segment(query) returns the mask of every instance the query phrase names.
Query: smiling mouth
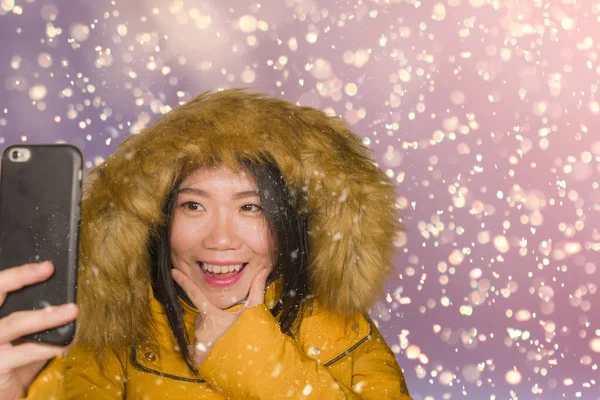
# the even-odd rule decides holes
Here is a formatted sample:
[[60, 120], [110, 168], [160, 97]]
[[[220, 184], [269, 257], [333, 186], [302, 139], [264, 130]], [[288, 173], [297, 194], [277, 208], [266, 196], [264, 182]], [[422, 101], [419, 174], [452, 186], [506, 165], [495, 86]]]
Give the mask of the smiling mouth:
[[249, 264], [245, 263], [226, 265], [217, 265], [201, 262], [197, 262], [197, 263], [205, 274], [215, 279], [224, 279], [232, 277], [237, 275], [242, 272], [244, 268]]

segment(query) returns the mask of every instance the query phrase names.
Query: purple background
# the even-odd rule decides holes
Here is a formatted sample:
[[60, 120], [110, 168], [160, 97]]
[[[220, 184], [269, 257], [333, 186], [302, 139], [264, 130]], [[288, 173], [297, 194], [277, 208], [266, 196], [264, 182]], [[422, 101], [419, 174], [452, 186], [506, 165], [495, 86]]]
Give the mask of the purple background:
[[600, 399], [597, 380], [600, 345], [598, 274], [600, 255], [600, 136], [598, 129], [599, 100], [600, 2], [581, 0], [381, 0], [165, 1], [48, 1], [0, 0], [0, 148], [17, 143], [66, 141], [82, 148], [88, 169], [102, 162], [124, 138], [151, 124], [160, 114], [204, 91], [236, 87], [248, 87], [344, 117], [371, 148], [382, 169], [399, 182], [397, 191], [407, 232], [398, 235], [394, 274], [387, 282], [386, 293], [371, 311], [405, 372], [414, 399]]

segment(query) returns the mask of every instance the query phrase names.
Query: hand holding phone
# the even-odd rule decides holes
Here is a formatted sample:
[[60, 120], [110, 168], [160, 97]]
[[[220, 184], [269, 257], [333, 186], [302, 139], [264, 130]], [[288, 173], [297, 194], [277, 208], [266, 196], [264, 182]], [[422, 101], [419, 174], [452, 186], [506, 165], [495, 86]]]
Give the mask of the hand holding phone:
[[[62, 305], [33, 311], [18, 311], [0, 319], [0, 400], [9, 399], [17, 399], [23, 396], [28, 387], [49, 359], [59, 355], [66, 351], [68, 347], [60, 347], [29, 342], [13, 345], [13, 341], [28, 335], [62, 326], [72, 321], [77, 317], [78, 309], [74, 303]], [[54, 266], [48, 262], [33, 264], [26, 264], [21, 266], [0, 270], [0, 306], [1, 308], [8, 293], [18, 290], [26, 286], [45, 281], [54, 273]]]
[[[51, 145], [36, 145], [25, 144], [8, 147], [2, 154], [0, 176], [0, 271], [4, 272], [5, 268], [47, 260], [53, 263], [55, 271], [41, 280], [25, 283], [18, 289], [4, 290], [3, 303], [0, 307], [0, 318], [16, 316], [23, 312], [48, 309], [76, 301], [78, 250], [78, 240], [83, 159], [79, 150], [75, 147], [67, 144]], [[12, 340], [36, 342], [58, 346], [65, 346], [73, 340], [75, 335], [75, 321], [50, 329], [34, 331]]]

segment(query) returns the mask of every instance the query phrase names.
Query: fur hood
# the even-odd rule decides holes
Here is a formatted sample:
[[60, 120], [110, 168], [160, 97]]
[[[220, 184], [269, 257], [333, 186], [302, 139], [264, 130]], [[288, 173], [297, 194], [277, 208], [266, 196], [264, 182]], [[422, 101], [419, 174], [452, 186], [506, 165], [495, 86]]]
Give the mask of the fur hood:
[[147, 249], [149, 237], [162, 222], [163, 203], [178, 181], [200, 166], [220, 162], [234, 166], [239, 158], [258, 160], [266, 154], [271, 156], [279, 167], [288, 186], [306, 194], [306, 210], [309, 214], [309, 266], [311, 290], [320, 306], [334, 313], [347, 316], [366, 311], [380, 291], [381, 284], [390, 270], [394, 236], [401, 228], [396, 210], [394, 189], [389, 179], [377, 168], [360, 141], [339, 118], [332, 118], [315, 109], [297, 106], [281, 100], [239, 90], [204, 94], [166, 114], [150, 127], [124, 141], [116, 152], [89, 175], [84, 186], [80, 243], [79, 300], [81, 309], [79, 321], [79, 339], [82, 344], [105, 349], [121, 350], [132, 344], [147, 340], [151, 334], [150, 301], [150, 270]]

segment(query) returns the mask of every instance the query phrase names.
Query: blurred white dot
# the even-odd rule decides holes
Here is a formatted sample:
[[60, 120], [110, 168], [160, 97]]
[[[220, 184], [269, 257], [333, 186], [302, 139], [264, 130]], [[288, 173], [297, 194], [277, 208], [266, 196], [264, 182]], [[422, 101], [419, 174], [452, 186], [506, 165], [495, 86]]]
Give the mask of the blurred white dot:
[[453, 91], [450, 95], [450, 100], [453, 104], [458, 105], [459, 105], [463, 104], [465, 100], [465, 96], [463, 92], [461, 91]]
[[450, 263], [451, 264], [457, 266], [455, 265], [459, 265], [463, 262], [464, 258], [464, 255], [462, 251], [458, 249], [454, 249], [450, 255], [449, 255], [448, 259]]
[[353, 96], [357, 94], [358, 88], [356, 84], [351, 82], [345, 85], [345, 93], [349, 96]]
[[440, 374], [439, 378], [438, 378], [441, 385], [448, 386], [453, 380], [454, 376], [452, 372], [450, 371], [445, 371]]
[[127, 35], [128, 31], [128, 30], [127, 26], [123, 24], [119, 24], [117, 28], [117, 33], [121, 36], [123, 37]]
[[405, 352], [406, 355], [408, 359], [417, 359], [421, 353], [421, 350], [418, 345], [412, 344], [408, 346]]
[[58, 8], [53, 4], [46, 4], [41, 8], [40, 13], [42, 18], [47, 21], [54, 21], [56, 18], [58, 14]]
[[563, 17], [561, 20], [561, 25], [563, 28], [564, 29], [568, 31], [573, 30], [575, 27], [575, 20], [569, 17]]
[[90, 32], [90, 30], [88, 26], [83, 24], [75, 24], [71, 26], [70, 33], [72, 37], [76, 40], [80, 42], [87, 40]]
[[471, 316], [473, 312], [473, 310], [472, 306], [468, 305], [462, 305], [459, 310], [460, 314], [466, 316]]
[[355, 55], [354, 52], [348, 50], [343, 53], [343, 61], [347, 64], [353, 64], [355, 59]]
[[249, 69], [242, 72], [241, 77], [242, 82], [249, 84], [254, 82], [256, 77], [256, 72], [255, 74], [254, 70]]
[[405, 232], [401, 231], [396, 233], [393, 243], [395, 247], [402, 247], [406, 245], [407, 241], [407, 236]]
[[311, 394], [312, 390], [312, 386], [309, 384], [307, 384], [304, 388], [302, 393], [303, 393], [304, 396], [307, 396]]
[[520, 383], [522, 379], [521, 373], [515, 370], [510, 370], [505, 374], [505, 378], [506, 382], [512, 385], [516, 385]]
[[510, 247], [509, 243], [506, 237], [502, 235], [498, 235], [494, 237], [493, 242], [494, 246], [496, 250], [502, 253], [507, 253]]
[[474, 280], [479, 279], [482, 275], [482, 270], [479, 268], [475, 268], [470, 271], [469, 277]]
[[399, 151], [394, 148], [390, 146], [389, 146], [387, 151], [384, 154], [383, 158], [383, 162], [387, 167], [394, 168], [399, 166], [402, 162], [402, 155]]
[[200, 29], [205, 29], [209, 27], [211, 25], [212, 21], [212, 17], [209, 15], [199, 15], [197, 19], [196, 20], [196, 26]]
[[52, 58], [48, 53], [42, 52], [44, 53], [40, 53], [38, 57], [38, 63], [41, 67], [45, 68], [49, 68], [52, 64]]
[[486, 4], [486, 0], [469, 0], [469, 4], [473, 7], [475, 8], [479, 8]]
[[409, 82], [411, 79], [411, 73], [406, 69], [401, 69], [398, 71], [398, 75], [401, 81], [405, 82]]
[[29, 89], [29, 95], [32, 100], [37, 101], [42, 100], [47, 94], [47, 90], [45, 86], [41, 85], [35, 85]]
[[363, 49], [359, 49], [354, 55], [354, 65], [359, 68], [365, 65], [368, 61], [370, 57], [368, 50]]
[[12, 69], [17, 70], [20, 68], [22, 58], [18, 55], [14, 55], [11, 59], [10, 61], [10, 65]]
[[296, 37], [293, 37], [288, 40], [288, 46], [291, 51], [296, 51], [298, 48], [298, 43]]
[[571, 386], [574, 382], [572, 378], [566, 378], [563, 380], [563, 384], [566, 386]]
[[446, 15], [446, 9], [444, 3], [436, 3], [433, 8], [432, 16], [432, 20], [433, 19], [437, 21], [441, 21], [445, 19]]
[[462, 372], [463, 378], [464, 376], [465, 381], [472, 383], [477, 381], [480, 377], [480, 372], [477, 366], [477, 365], [472, 364], [468, 364], [463, 367]]
[[15, 1], [13, 0], [2, 0], [0, 3], [0, 8], [1, 8], [5, 11], [12, 11], [15, 6]]
[[600, 353], [600, 338], [598, 337], [594, 338], [589, 341], [589, 346], [591, 350], [597, 353]]
[[317, 79], [322, 80], [328, 79], [332, 76], [331, 65], [329, 62], [321, 58], [320, 58], [315, 61], [311, 71], [312, 76]]
[[529, 310], [523, 309], [519, 309], [515, 314], [515, 318], [517, 321], [521, 321], [521, 322], [530, 320], [531, 318], [531, 314]]
[[313, 44], [317, 42], [318, 36], [318, 32], [308, 32], [305, 37], [308, 43], [309, 43]]
[[255, 31], [257, 27], [257, 18], [252, 15], [243, 15], [239, 20], [239, 25], [242, 32], [250, 33]]

